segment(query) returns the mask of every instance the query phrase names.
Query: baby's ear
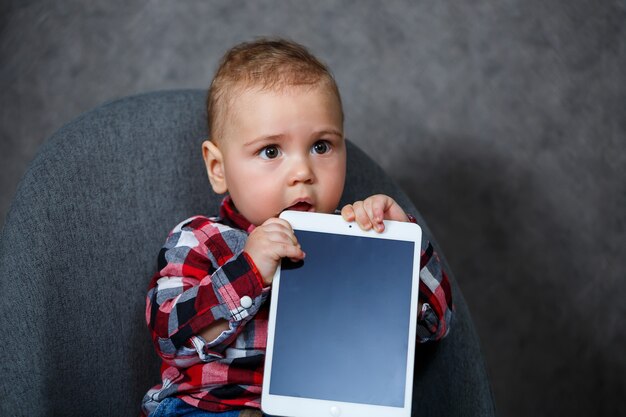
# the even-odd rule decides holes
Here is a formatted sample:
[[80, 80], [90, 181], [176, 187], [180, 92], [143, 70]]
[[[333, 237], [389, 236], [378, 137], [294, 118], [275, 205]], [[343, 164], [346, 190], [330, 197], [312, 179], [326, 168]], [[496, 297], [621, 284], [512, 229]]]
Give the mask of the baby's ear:
[[226, 193], [228, 189], [224, 172], [224, 164], [223, 155], [219, 148], [211, 140], [205, 140], [202, 145], [202, 152], [210, 183], [215, 193], [220, 194]]

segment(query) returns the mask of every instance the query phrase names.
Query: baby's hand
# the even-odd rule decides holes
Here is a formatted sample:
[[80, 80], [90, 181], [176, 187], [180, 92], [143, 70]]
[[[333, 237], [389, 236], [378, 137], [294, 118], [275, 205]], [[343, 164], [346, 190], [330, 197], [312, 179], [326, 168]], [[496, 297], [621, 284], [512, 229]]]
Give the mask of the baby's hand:
[[367, 231], [373, 228], [375, 231], [380, 233], [384, 231], [384, 225], [383, 220], [410, 221], [404, 210], [390, 197], [382, 194], [378, 194], [367, 198], [363, 201], [358, 201], [352, 204], [348, 204], [342, 208], [341, 212], [343, 219], [349, 222], [356, 221], [360, 228]]
[[288, 257], [295, 262], [304, 259], [305, 254], [300, 247], [291, 226], [286, 220], [277, 218], [270, 218], [251, 232], [244, 247], [244, 251], [251, 257], [262, 276], [264, 284], [268, 286], [272, 283], [275, 272], [282, 258]]

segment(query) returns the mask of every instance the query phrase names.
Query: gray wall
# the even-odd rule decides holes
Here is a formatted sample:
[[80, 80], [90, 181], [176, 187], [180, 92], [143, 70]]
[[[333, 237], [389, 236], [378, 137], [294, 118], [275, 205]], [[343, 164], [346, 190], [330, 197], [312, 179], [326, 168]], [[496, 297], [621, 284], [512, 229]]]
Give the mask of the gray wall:
[[180, 87], [206, 88], [222, 51], [234, 43], [258, 35], [284, 35], [306, 44], [332, 67], [344, 94], [347, 135], [380, 163], [412, 197], [438, 238], [466, 296], [480, 334], [500, 414], [508, 416], [543, 415], [614, 415], [626, 389], [625, 262], [626, 148], [626, 2], [581, 0], [369, 1], [164, 1], [72, 1], [2, 1], [0, 27], [0, 217], [3, 221], [18, 182], [41, 142], [64, 123], [102, 102], [135, 93]]

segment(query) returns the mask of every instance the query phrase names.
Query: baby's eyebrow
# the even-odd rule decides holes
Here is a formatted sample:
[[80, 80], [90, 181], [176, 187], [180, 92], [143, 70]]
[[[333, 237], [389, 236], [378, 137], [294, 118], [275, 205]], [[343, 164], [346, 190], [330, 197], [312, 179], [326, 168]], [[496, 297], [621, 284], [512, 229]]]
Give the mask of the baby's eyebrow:
[[343, 133], [340, 131], [332, 129], [328, 130], [322, 130], [318, 132], [316, 132], [316, 135], [320, 136], [329, 134], [331, 135], [335, 135], [341, 137], [343, 137]]
[[[244, 142], [243, 147], [259, 146], [260, 144], [273, 143], [280, 142], [286, 140], [288, 135], [284, 134], [276, 134], [272, 135], [263, 135], [255, 138], [248, 141]], [[310, 136], [314, 137], [318, 137], [328, 135], [333, 135], [343, 139], [343, 134], [341, 131], [334, 129], [322, 129], [318, 131], [316, 131]]]
[[274, 142], [279, 141], [285, 138], [285, 134], [278, 134], [276, 135], [270, 135], [262, 136], [249, 140], [251, 141], [244, 142], [244, 147], [252, 146], [261, 143]]

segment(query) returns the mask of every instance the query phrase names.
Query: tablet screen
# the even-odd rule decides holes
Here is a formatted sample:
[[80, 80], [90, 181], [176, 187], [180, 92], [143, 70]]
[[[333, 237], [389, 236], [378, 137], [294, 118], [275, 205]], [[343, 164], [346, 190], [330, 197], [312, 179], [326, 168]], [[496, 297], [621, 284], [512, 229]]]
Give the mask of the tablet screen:
[[269, 393], [277, 395], [400, 407], [404, 405], [414, 249], [414, 242], [380, 239], [297, 230], [294, 232], [306, 255], [304, 262], [296, 264], [285, 261], [281, 268], [274, 341], [274, 348]]

